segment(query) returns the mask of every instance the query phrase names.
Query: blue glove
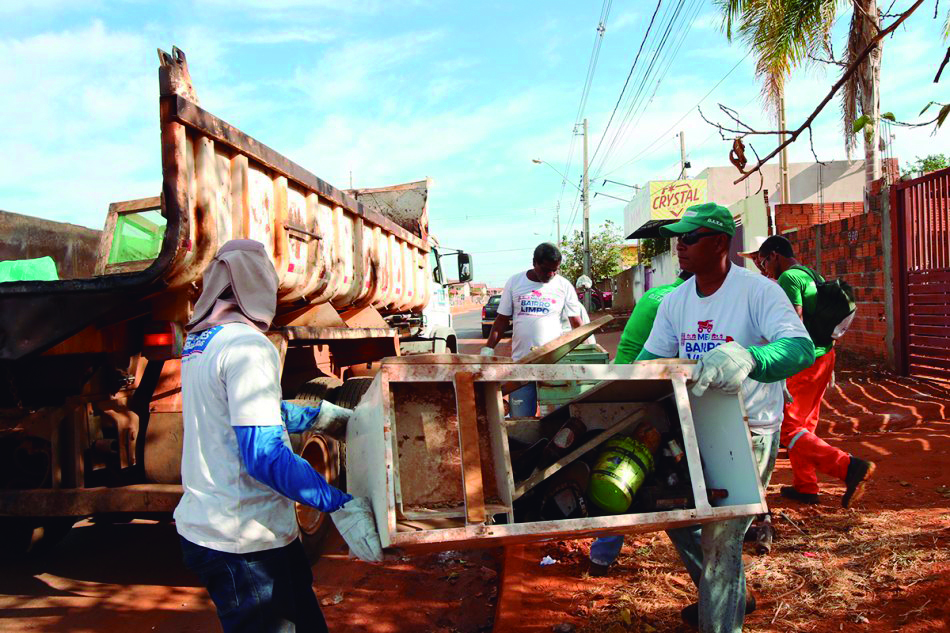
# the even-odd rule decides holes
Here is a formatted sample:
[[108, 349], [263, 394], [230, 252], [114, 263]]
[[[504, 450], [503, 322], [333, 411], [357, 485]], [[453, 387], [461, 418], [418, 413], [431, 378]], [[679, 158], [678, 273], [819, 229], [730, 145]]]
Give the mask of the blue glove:
[[252, 477], [286, 497], [325, 512], [334, 512], [353, 497], [332, 486], [302, 458], [296, 455], [284, 443], [284, 427], [279, 425], [266, 426], [234, 426], [240, 453], [247, 471]]

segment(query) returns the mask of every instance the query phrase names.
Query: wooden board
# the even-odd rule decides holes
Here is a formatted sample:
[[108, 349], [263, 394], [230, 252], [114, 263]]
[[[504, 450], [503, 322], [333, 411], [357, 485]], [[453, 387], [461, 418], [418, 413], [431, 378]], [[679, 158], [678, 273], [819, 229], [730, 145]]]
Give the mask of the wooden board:
[[[533, 351], [517, 361], [518, 364], [553, 364], [557, 362], [585, 340], [613, 319], [611, 315], [606, 315], [578, 328], [573, 329], [561, 335], [561, 336]], [[502, 385], [502, 393], [507, 394], [527, 383], [523, 382], [509, 382]]]
[[484, 523], [486, 517], [484, 484], [482, 479], [481, 456], [479, 445], [475, 396], [474, 377], [471, 372], [458, 372], [455, 377], [456, 404], [458, 411], [459, 443], [462, 462], [463, 490], [466, 521], [473, 524]]

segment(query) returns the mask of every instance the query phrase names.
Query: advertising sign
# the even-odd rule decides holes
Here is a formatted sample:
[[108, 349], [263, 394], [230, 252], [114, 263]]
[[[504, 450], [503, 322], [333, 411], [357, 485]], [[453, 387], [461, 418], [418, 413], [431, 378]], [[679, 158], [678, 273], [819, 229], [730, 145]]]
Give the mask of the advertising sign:
[[672, 220], [679, 219], [688, 207], [706, 202], [707, 181], [703, 179], [698, 180], [656, 181], [650, 181], [650, 195], [651, 211], [650, 220]]

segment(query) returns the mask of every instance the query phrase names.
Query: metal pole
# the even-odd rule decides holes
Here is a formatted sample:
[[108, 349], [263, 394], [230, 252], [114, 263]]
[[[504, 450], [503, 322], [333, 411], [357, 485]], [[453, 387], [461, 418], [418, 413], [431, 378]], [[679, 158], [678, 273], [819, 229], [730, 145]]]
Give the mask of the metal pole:
[[[584, 272], [593, 282], [591, 275], [590, 232], [589, 215], [590, 217], [589, 195], [588, 152], [588, 121], [585, 117], [583, 121], [583, 143], [584, 149], [583, 186], [583, 204], [584, 262], [583, 266]], [[584, 306], [588, 313], [591, 311], [591, 307], [592, 289], [588, 289], [585, 293], [584, 298]]]
[[559, 211], [560, 201], [558, 201], [556, 205], [555, 214], [556, 212], [556, 217], [557, 233], [555, 242], [559, 247], [561, 243], [561, 229]]
[[686, 160], [685, 147], [684, 132], [680, 131], [679, 135], [680, 139], [681, 161], [681, 173], [680, 178], [682, 179], [687, 177], [686, 168]]
[[[782, 204], [791, 204], [790, 196], [789, 173], [787, 147], [781, 150], [780, 155], [780, 174], [781, 182]], [[786, 128], [784, 92], [783, 86], [779, 94], [779, 128], [781, 132], [779, 136], [780, 144], [785, 142], [786, 137], [784, 132]]]

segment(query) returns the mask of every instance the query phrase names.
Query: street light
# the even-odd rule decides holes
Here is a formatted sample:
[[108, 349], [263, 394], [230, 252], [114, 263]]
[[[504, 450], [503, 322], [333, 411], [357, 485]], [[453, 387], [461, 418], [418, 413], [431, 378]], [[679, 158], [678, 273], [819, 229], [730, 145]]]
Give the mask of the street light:
[[553, 170], [560, 176], [561, 176], [564, 182], [569, 183], [583, 195], [583, 190], [572, 182], [562, 173], [556, 168], [548, 162], [540, 159], [532, 159], [532, 163], [537, 164], [545, 164]]

